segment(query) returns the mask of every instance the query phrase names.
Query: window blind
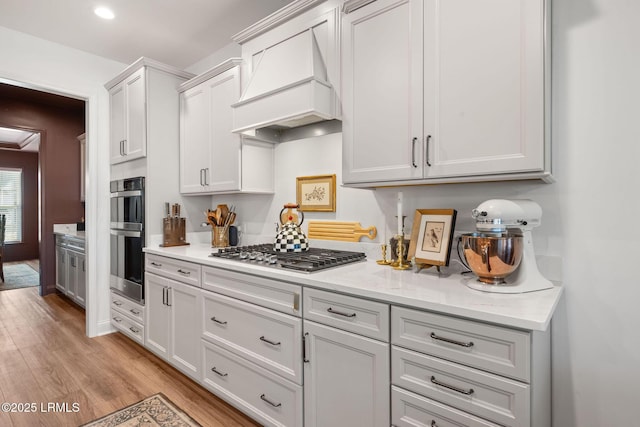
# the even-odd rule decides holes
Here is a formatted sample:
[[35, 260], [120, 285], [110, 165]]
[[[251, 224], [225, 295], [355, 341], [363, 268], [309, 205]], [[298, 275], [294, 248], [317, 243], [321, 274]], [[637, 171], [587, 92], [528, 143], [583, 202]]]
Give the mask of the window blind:
[[0, 214], [6, 215], [5, 242], [22, 242], [22, 169], [12, 169], [0, 168]]

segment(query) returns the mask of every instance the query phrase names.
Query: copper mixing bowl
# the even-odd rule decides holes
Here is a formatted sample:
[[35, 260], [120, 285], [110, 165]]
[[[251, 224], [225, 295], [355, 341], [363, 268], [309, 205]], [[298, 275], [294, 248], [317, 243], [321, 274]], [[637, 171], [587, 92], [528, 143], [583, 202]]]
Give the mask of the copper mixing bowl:
[[523, 238], [521, 234], [509, 233], [481, 233], [477, 232], [462, 235], [463, 252], [468, 265], [472, 271], [476, 274], [481, 282], [489, 284], [499, 284], [506, 283], [504, 279], [516, 270], [521, 262], [523, 249]]

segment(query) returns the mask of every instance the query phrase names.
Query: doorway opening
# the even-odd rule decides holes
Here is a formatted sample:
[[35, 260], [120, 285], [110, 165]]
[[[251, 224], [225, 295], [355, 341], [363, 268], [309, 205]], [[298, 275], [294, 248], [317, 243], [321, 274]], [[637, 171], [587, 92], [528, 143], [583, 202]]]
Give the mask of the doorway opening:
[[[0, 98], [3, 102], [3, 108], [0, 112], [0, 127], [23, 134], [19, 144], [14, 144], [0, 131], [0, 152], [0, 167], [16, 167], [15, 159], [28, 159], [29, 173], [24, 175], [23, 206], [20, 219], [23, 235], [20, 241], [5, 246], [5, 261], [10, 262], [38, 260], [30, 263], [39, 269], [40, 296], [56, 292], [56, 250], [53, 224], [76, 224], [85, 217], [84, 200], [81, 196], [81, 187], [84, 181], [83, 160], [80, 156], [85, 154], [77, 137], [86, 131], [87, 101], [83, 100], [0, 82]], [[28, 270], [21, 269], [27, 275]], [[13, 161], [13, 166], [8, 165]]]

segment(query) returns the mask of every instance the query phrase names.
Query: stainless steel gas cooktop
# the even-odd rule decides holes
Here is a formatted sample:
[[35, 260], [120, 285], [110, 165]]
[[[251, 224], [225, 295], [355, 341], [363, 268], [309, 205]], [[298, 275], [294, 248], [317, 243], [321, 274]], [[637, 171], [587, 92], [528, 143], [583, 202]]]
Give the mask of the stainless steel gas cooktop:
[[303, 252], [277, 252], [273, 250], [273, 244], [260, 244], [248, 246], [224, 248], [210, 255], [212, 257], [227, 259], [250, 264], [266, 266], [276, 268], [284, 268], [308, 273], [364, 260], [366, 259], [365, 253], [317, 248], [312, 248]]

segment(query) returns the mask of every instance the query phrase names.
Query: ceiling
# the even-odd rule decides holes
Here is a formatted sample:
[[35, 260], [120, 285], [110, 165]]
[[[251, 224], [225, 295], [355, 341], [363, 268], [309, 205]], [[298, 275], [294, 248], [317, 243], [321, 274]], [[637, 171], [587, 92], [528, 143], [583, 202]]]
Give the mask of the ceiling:
[[39, 135], [40, 134], [24, 130], [0, 127], [0, 148], [7, 148], [20, 149], [24, 151], [29, 151], [36, 152], [39, 148]]
[[[180, 68], [186, 68], [213, 53], [231, 42], [231, 36], [291, 2], [290, 0], [87, 0], [1, 0], [0, 11], [0, 25], [15, 30], [114, 60], [128, 64], [143, 56]], [[98, 5], [110, 7], [117, 16], [112, 20], [103, 20], [95, 15], [92, 10]]]

